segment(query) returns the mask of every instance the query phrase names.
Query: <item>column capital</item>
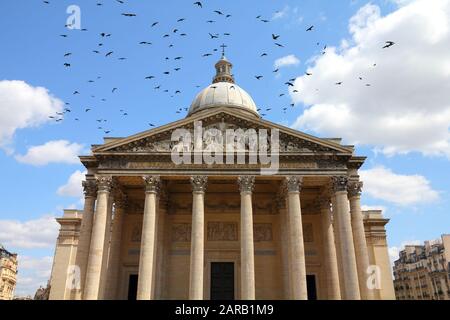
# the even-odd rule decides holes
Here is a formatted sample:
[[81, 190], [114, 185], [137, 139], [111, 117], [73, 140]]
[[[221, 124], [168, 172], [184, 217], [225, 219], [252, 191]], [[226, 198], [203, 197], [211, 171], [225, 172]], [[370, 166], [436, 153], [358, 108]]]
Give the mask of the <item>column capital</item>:
[[96, 180], [88, 179], [90, 180], [82, 181], [82, 185], [85, 196], [86, 197], [96, 197], [97, 195], [97, 182]]
[[98, 192], [103, 192], [110, 193], [112, 189], [113, 185], [113, 178], [110, 176], [97, 176], [96, 179], [97, 186], [98, 188]]
[[285, 183], [287, 190], [289, 193], [296, 192], [300, 192], [303, 184], [303, 177], [297, 176], [289, 176], [285, 178]]
[[337, 191], [338, 192], [347, 191], [348, 181], [348, 177], [344, 176], [336, 176], [332, 177], [332, 188], [336, 194]]
[[254, 189], [255, 180], [255, 176], [239, 176], [238, 179], [239, 188], [241, 193], [252, 193]]
[[190, 182], [192, 186], [193, 192], [202, 193], [206, 192], [208, 177], [206, 176], [193, 176], [190, 178]]
[[362, 190], [363, 186], [363, 182], [359, 181], [352, 181], [348, 183], [348, 187], [347, 189], [349, 198], [358, 197], [362, 196], [361, 195]]
[[161, 181], [160, 176], [144, 176], [143, 179], [145, 184], [145, 188], [146, 192], [150, 193], [154, 193], [158, 194], [160, 191], [161, 185]]

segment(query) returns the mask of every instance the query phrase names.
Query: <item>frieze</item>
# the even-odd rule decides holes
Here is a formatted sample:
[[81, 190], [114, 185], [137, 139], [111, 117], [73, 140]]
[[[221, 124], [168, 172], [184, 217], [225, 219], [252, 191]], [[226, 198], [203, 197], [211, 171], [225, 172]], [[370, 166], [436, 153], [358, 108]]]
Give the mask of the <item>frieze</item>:
[[233, 222], [208, 222], [207, 231], [207, 241], [238, 241], [238, 227], [237, 223]]
[[257, 242], [262, 242], [273, 241], [273, 239], [272, 224], [268, 223], [269, 224], [260, 223], [256, 223], [258, 224], [254, 224], [254, 241]]
[[[262, 168], [269, 168], [271, 165], [251, 164], [216, 164], [212, 167], [206, 164], [182, 164], [176, 165], [171, 160], [170, 155], [164, 157], [156, 155], [148, 155], [147, 158], [155, 158], [155, 161], [141, 161], [132, 156], [131, 157], [125, 156], [121, 159], [108, 159], [100, 161], [99, 167], [98, 168], [102, 170], [142, 170], [155, 169], [162, 170], [166, 169], [173, 170], [205, 170], [213, 168], [219, 170], [235, 169], [236, 170], [258, 170]], [[279, 166], [280, 169], [297, 169], [301, 170], [308, 169], [314, 170], [323, 169], [346, 170], [346, 165], [343, 161], [327, 160], [313, 159], [318, 156], [310, 157], [295, 156], [293, 160], [285, 161], [283, 159], [283, 155], [281, 155]], [[165, 161], [161, 161], [162, 159], [156, 160], [163, 157]]]
[[172, 225], [172, 242], [190, 242], [191, 240], [191, 233], [192, 227], [190, 223], [177, 223]]

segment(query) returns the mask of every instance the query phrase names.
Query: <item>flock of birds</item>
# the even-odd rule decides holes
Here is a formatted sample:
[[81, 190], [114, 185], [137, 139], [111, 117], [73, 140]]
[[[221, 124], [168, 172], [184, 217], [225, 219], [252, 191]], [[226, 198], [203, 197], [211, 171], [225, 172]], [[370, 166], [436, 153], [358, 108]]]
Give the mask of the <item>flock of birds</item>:
[[[116, 56], [116, 52], [111, 49], [101, 50], [106, 47], [105, 43], [108, 38], [112, 37], [112, 33], [100, 32], [99, 37], [100, 41], [92, 52], [92, 54], [99, 55], [104, 55], [105, 58], [112, 59]], [[178, 18], [176, 27], [171, 27], [171, 33], [164, 33], [161, 37], [171, 39], [173, 36], [188, 37], [187, 33], [182, 31], [182, 24], [188, 19], [184, 18]], [[56, 122], [60, 122], [64, 121], [67, 115], [72, 113], [73, 109], [70, 102], [66, 102], [63, 111], [48, 116]], [[226, 20], [233, 18], [232, 14], [223, 12], [222, 10], [213, 10], [211, 13], [214, 18], [206, 20], [206, 23], [213, 24], [216, 22], [215, 18], [222, 18]], [[94, 119], [97, 124], [96, 128], [106, 134], [110, 134], [113, 130], [108, 128], [109, 120], [105, 118]], [[161, 91], [168, 94], [172, 97], [182, 94], [181, 90], [176, 90], [172, 92], [168, 89], [163, 88], [161, 84], [154, 84], [154, 90]], [[278, 34], [272, 33], [271, 38], [275, 47], [283, 48], [286, 46], [281, 43], [282, 36]], [[72, 68], [71, 58], [74, 52], [65, 52], [63, 56], [65, 60], [63, 66], [68, 69]], [[295, 82], [296, 78], [292, 78], [283, 83], [286, 87], [294, 93], [299, 93], [295, 86]], [[230, 33], [224, 32], [222, 34], [207, 32], [211, 40], [232, 36]], [[182, 67], [176, 67], [171, 70], [164, 71], [162, 76], [169, 76], [180, 71]], [[140, 13], [126, 12], [122, 12], [121, 16], [132, 19], [137, 17]], [[273, 109], [269, 107], [257, 109], [264, 118]], [[216, 48], [209, 52], [202, 53], [201, 57], [206, 58], [214, 55], [220, 49]], [[144, 77], [143, 81], [157, 81], [159, 76], [152, 74]], [[166, 62], [170, 61], [179, 62], [185, 58], [180, 55], [173, 58], [165, 57]], [[95, 107], [86, 107], [79, 111], [87, 115], [83, 120], [93, 111]], [[258, 15], [255, 20], [266, 24], [271, 22], [271, 20], [265, 19], [262, 15]], [[149, 23], [149, 29], [157, 29], [160, 24], [159, 20]], [[386, 41], [382, 48], [387, 49], [395, 45], [394, 41]], [[198, 1], [193, 3], [193, 6], [204, 10], [204, 3]], [[154, 42], [144, 41], [140, 41], [139, 46], [151, 46]], [[188, 111], [188, 107], [176, 108], [176, 114]], [[124, 107], [120, 111], [121, 116], [126, 117], [130, 114]], [[311, 25], [305, 29], [305, 32], [315, 32], [315, 26]], [[88, 83], [93, 83], [103, 78], [100, 75], [94, 80], [89, 78]], [[263, 79], [265, 75], [255, 75], [254, 78], [258, 81]], [[110, 94], [114, 94], [119, 91], [119, 87], [113, 87]], [[81, 90], [73, 90], [73, 96], [81, 95]], [[258, 55], [262, 58], [269, 56], [268, 52], [263, 52]], [[320, 54], [324, 55], [328, 52], [325, 44]], [[115, 59], [121, 61], [127, 60], [127, 57], [119, 56]], [[334, 85], [339, 86], [344, 85], [344, 81], [337, 81]], [[69, 38], [68, 33], [58, 35], [62, 38]], [[114, 0], [124, 6], [125, 0]], [[315, 76], [309, 72], [305, 72], [305, 76], [312, 77]], [[274, 75], [281, 70], [278, 68], [272, 71]], [[283, 112], [286, 113], [289, 107], [282, 107]], [[82, 117], [74, 117], [74, 121], [80, 121]], [[175, 42], [169, 44], [169, 48], [175, 47]], [[148, 123], [149, 127], [155, 127], [155, 123]], [[97, 2], [96, 6], [102, 6], [103, 2]], [[101, 98], [100, 102], [106, 102], [107, 98]], [[44, 4], [50, 5], [50, 1], [43, 1]], [[88, 32], [88, 29], [81, 29], [80, 32]], [[285, 93], [279, 93], [280, 98], [286, 95]], [[360, 81], [364, 80], [363, 76], [358, 76]], [[65, 27], [70, 29], [72, 25], [65, 25]], [[371, 83], [366, 83], [365, 86], [370, 87]], [[291, 103], [290, 108], [295, 107], [295, 104]], [[90, 95], [91, 98], [96, 98], [96, 95]], [[317, 46], [321, 46], [320, 42], [316, 42]], [[374, 62], [373, 67], [378, 66]], [[201, 88], [198, 84], [195, 88]], [[226, 46], [222, 45], [223, 51]]]

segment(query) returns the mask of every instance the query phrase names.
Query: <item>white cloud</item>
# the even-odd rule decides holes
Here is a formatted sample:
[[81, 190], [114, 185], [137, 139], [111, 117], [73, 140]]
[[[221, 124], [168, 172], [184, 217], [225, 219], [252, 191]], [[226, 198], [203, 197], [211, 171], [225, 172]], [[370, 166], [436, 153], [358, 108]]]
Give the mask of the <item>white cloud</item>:
[[0, 242], [12, 250], [16, 250], [21, 248], [25, 249], [46, 248], [54, 248], [59, 229], [59, 226], [54, 217], [49, 215], [33, 220], [29, 220], [24, 222], [16, 220], [0, 220]]
[[47, 89], [40, 87], [34, 87], [22, 81], [18, 81], [0, 80], [0, 147], [5, 148], [11, 143], [14, 135], [17, 130], [30, 127], [35, 127], [50, 121], [49, 116], [63, 110], [63, 102], [50, 94]]
[[58, 188], [57, 193], [57, 194], [61, 196], [72, 197], [77, 197], [82, 198], [83, 194], [82, 181], [85, 180], [86, 171], [82, 172], [79, 170], [77, 170], [70, 176], [66, 184]]
[[397, 174], [386, 168], [381, 166], [380, 166], [367, 170], [362, 170], [359, 172], [361, 179], [364, 183], [364, 191], [371, 197], [393, 203], [402, 206], [407, 206], [433, 202], [439, 199], [439, 193], [431, 188], [430, 182], [425, 177], [418, 175], [403, 175]]
[[290, 6], [286, 5], [282, 10], [279, 10], [274, 13], [272, 17], [272, 20], [277, 20], [283, 18], [288, 14], [290, 10]]
[[[388, 16], [382, 17], [378, 6], [369, 4], [361, 8], [355, 16], [351, 18], [349, 25], [351, 39], [343, 39], [339, 48], [329, 47], [325, 54], [314, 58], [308, 71], [314, 76], [300, 76], [295, 83], [296, 94], [291, 87], [291, 95], [295, 103], [302, 103], [306, 105], [306, 109], [293, 125], [296, 129], [312, 131], [332, 136], [342, 136], [350, 143], [373, 146], [386, 155], [405, 154], [411, 152], [420, 152], [425, 155], [450, 156], [450, 54], [450, 0], [415, 0], [400, 7]], [[386, 41], [395, 41], [395, 45], [388, 49], [382, 49]], [[335, 84], [343, 81], [342, 85]]]
[[27, 256], [18, 255], [18, 265], [19, 271], [17, 279], [17, 284], [15, 294], [15, 296], [23, 297], [28, 296], [34, 297], [37, 289], [41, 286], [46, 287], [47, 282], [50, 278], [53, 260], [53, 258], [49, 256], [35, 258]]
[[78, 156], [82, 153], [83, 147], [84, 146], [76, 143], [71, 143], [65, 140], [59, 140], [55, 141], [50, 141], [42, 145], [30, 147], [25, 155], [16, 155], [15, 159], [22, 163], [29, 164], [36, 166], [43, 166], [52, 163], [79, 164]]
[[279, 68], [291, 66], [296, 66], [300, 64], [300, 61], [295, 55], [291, 54], [278, 59], [274, 62], [274, 64], [275, 68]]
[[389, 0], [392, 2], [398, 5], [399, 6], [403, 6], [411, 3], [415, 1], [416, 0]]

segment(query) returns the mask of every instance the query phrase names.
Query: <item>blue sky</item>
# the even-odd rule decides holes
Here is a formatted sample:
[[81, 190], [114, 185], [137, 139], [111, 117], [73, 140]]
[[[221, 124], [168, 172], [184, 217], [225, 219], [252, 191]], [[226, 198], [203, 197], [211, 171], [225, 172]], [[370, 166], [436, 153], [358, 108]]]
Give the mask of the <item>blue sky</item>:
[[[0, 242], [25, 258], [17, 294], [31, 294], [49, 276], [57, 226], [51, 222], [54, 216], [62, 216], [62, 208], [81, 206], [78, 184], [83, 168], [73, 158], [77, 152], [86, 153], [91, 144], [101, 143], [104, 136], [125, 136], [149, 129], [149, 123], [160, 125], [185, 117], [185, 112], [177, 114], [177, 109], [188, 107], [198, 91], [209, 84], [214, 74], [213, 65], [221, 55], [216, 50], [223, 42], [228, 46], [226, 56], [233, 62], [236, 82], [251, 94], [260, 108], [273, 108], [264, 118], [322, 137], [335, 136], [343, 137], [345, 143], [357, 143], [357, 154], [369, 156], [362, 176], [367, 188], [362, 200], [365, 206], [385, 208], [385, 217], [392, 219], [387, 228], [391, 253], [396, 253], [404, 242], [432, 239], [450, 231], [449, 203], [450, 177], [449, 125], [450, 71], [448, 56], [449, 30], [439, 24], [439, 14], [450, 20], [449, 1], [438, 0], [435, 5], [424, 5], [425, 1], [319, 1], [203, 1], [203, 8], [199, 8], [190, 1], [126, 1], [123, 5], [114, 0], [95, 1], [58, 1], [18, 0], [0, 2], [0, 124], [13, 123], [10, 130], [0, 130], [0, 164], [2, 171], [0, 222]], [[80, 6], [82, 31], [65, 29], [68, 5]], [[58, 123], [43, 115], [42, 109], [59, 110], [66, 106], [72, 110]], [[295, 77], [299, 95], [289, 91], [284, 82]], [[396, 45], [388, 49], [381, 49], [385, 41], [395, 41]], [[278, 40], [284, 47], [275, 46], [271, 34], [281, 35]], [[359, 85], [357, 76], [363, 76], [362, 83], [370, 82], [371, 87]], [[138, 17], [123, 17], [121, 13], [136, 13]], [[219, 16], [213, 10], [219, 10], [232, 17]], [[280, 72], [272, 73], [279, 58]], [[100, 131], [97, 119], [106, 119]], [[347, 111], [354, 111], [357, 116], [343, 116]], [[219, 34], [219, 39], [211, 39], [208, 33]], [[341, 88], [334, 84], [339, 81], [345, 81]], [[263, 75], [263, 80], [256, 80], [255, 75]], [[313, 24], [313, 32], [304, 31]], [[212, 53], [212, 57], [201, 57], [206, 53]], [[139, 45], [142, 40], [152, 45]], [[307, 69], [314, 75], [305, 76]], [[155, 79], [145, 80], [151, 74]], [[112, 36], [101, 37], [103, 32]]]

